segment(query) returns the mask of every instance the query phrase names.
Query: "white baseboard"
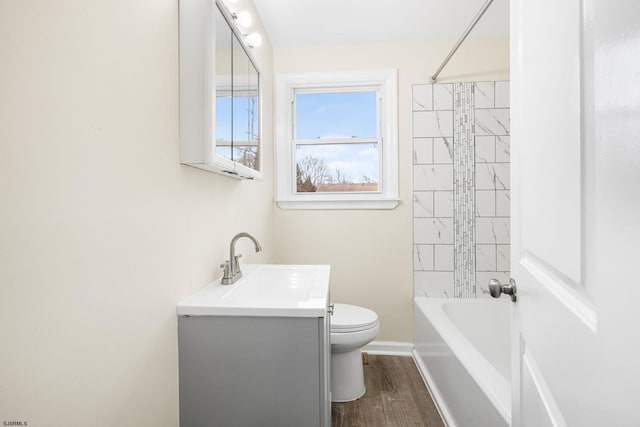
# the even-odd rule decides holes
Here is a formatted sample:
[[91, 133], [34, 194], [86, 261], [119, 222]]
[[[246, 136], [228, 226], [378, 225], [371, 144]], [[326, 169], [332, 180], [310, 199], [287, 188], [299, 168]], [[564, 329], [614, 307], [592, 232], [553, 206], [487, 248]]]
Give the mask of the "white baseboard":
[[447, 427], [458, 427], [442, 395], [432, 378], [430, 373], [415, 349], [412, 352], [413, 359], [420, 373], [428, 391], [431, 396], [440, 415]]
[[373, 341], [365, 346], [362, 350], [370, 354], [377, 355], [388, 355], [407, 356], [411, 356], [414, 348], [414, 344], [407, 342], [383, 341]]

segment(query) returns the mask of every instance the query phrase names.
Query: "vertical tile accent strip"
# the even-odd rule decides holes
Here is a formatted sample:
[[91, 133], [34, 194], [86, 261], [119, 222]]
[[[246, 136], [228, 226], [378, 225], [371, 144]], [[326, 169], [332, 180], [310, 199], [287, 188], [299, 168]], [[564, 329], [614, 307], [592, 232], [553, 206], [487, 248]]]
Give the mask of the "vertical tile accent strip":
[[475, 234], [475, 145], [474, 83], [454, 83], [454, 136], [453, 140], [454, 166], [454, 278], [454, 297], [459, 298], [476, 297]]

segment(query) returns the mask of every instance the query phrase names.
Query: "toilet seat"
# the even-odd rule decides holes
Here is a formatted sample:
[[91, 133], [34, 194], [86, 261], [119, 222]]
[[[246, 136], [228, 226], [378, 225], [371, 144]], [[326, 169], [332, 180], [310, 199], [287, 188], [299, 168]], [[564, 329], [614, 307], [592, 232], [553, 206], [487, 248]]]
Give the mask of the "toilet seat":
[[346, 304], [339, 304], [334, 304], [333, 314], [330, 319], [331, 327], [331, 333], [349, 333], [363, 331], [377, 327], [378, 323], [378, 319], [377, 314], [373, 311], [363, 307]]

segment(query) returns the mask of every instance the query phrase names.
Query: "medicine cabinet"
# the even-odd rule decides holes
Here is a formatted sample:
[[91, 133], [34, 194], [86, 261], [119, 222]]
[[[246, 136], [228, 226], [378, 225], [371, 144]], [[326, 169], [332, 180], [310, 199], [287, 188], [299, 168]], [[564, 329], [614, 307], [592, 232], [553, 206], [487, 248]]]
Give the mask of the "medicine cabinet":
[[179, 4], [180, 18], [180, 121], [181, 163], [239, 179], [250, 179], [261, 178], [260, 124], [260, 74], [254, 58], [242, 35], [234, 23], [233, 15], [220, 0], [181, 0]]

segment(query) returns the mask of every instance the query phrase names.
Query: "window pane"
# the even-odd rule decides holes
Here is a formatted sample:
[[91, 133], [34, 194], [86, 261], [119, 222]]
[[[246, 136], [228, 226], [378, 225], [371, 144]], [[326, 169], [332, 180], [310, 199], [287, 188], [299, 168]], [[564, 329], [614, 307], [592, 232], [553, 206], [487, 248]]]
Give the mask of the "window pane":
[[232, 140], [231, 129], [232, 105], [232, 99], [230, 95], [226, 96], [218, 95], [216, 98], [216, 124], [215, 128], [216, 140], [217, 145], [223, 146], [224, 145], [230, 145]]
[[377, 114], [376, 91], [364, 92], [325, 93], [303, 94], [296, 94], [295, 100], [296, 116], [296, 139], [341, 138], [357, 138], [377, 137]]
[[373, 192], [378, 191], [378, 143], [344, 143], [342, 144], [328, 144], [296, 145], [297, 178], [297, 192]]

